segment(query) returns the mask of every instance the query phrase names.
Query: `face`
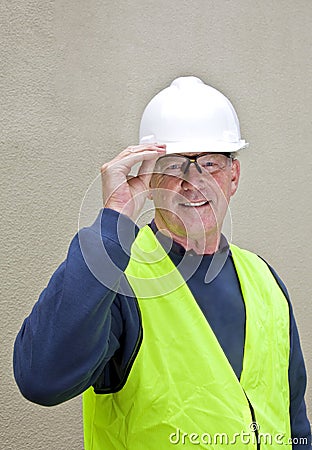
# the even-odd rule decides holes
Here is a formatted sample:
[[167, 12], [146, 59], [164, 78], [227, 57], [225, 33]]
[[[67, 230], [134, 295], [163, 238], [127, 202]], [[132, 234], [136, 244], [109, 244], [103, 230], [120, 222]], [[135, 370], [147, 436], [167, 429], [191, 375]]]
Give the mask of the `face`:
[[[240, 172], [240, 166], [238, 160], [233, 160], [223, 155], [225, 163], [222, 168], [211, 173], [206, 170], [199, 171], [194, 163], [190, 164], [186, 173], [179, 177], [166, 173], [154, 173], [150, 182], [151, 193], [155, 206], [155, 221], [159, 230], [167, 230], [174, 235], [196, 239], [201, 239], [210, 234], [220, 234], [230, 199], [237, 190]], [[188, 153], [181, 156], [197, 156], [193, 153]]]

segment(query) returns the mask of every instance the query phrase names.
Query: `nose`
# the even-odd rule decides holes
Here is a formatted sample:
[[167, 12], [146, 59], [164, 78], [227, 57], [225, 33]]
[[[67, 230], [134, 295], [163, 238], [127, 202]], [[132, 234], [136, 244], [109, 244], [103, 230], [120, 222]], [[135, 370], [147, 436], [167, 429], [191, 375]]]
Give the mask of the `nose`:
[[[204, 177], [202, 171], [202, 170], [196, 161], [191, 161], [184, 173], [183, 177], [181, 181], [181, 185], [184, 190], [197, 190], [204, 186]], [[194, 162], [194, 164], [191, 163]]]

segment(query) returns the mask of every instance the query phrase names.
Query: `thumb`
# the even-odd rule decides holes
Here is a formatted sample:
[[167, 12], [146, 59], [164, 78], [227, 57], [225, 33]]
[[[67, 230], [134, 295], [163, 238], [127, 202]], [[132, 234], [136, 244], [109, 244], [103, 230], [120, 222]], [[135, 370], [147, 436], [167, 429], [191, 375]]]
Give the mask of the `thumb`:
[[144, 184], [147, 189], [149, 188], [149, 183], [152, 176], [155, 165], [156, 160], [144, 160], [141, 165], [138, 172], [137, 176]]

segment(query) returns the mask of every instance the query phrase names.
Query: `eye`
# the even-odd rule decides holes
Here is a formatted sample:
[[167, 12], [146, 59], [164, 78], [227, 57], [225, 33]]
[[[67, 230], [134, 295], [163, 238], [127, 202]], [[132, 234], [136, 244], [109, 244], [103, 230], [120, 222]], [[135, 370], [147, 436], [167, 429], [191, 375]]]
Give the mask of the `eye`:
[[201, 161], [200, 164], [203, 168], [213, 167], [214, 168], [218, 167], [218, 164], [212, 161]]
[[221, 155], [206, 155], [197, 159], [198, 162], [202, 168], [210, 173], [213, 173], [223, 169], [226, 165], [227, 160], [225, 156]]
[[166, 169], [167, 170], [180, 170], [182, 165], [183, 164], [179, 163], [175, 162], [177, 163], [173, 163], [167, 166]]
[[185, 164], [184, 158], [183, 158], [176, 156], [165, 156], [161, 158], [157, 162], [156, 166], [156, 170], [157, 170], [161, 173], [167, 174], [170, 175], [174, 175], [176, 176], [182, 170], [183, 166], [183, 164]]
[[174, 161], [164, 161], [165, 165], [164, 163], [161, 170], [165, 173], [173, 173], [181, 171], [182, 165], [183, 165], [183, 161], [176, 161], [172, 160]]

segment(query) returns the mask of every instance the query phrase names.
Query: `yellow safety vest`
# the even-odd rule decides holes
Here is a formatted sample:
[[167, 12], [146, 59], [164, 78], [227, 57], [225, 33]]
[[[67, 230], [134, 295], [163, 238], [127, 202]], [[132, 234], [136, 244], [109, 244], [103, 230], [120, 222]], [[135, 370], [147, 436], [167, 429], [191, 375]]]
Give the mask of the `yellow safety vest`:
[[286, 299], [266, 264], [254, 254], [231, 245], [232, 256], [239, 279], [246, 310], [246, 328], [242, 375], [238, 380], [216, 337], [184, 280], [148, 226], [141, 229], [132, 247], [130, 260], [126, 272], [127, 278], [137, 298], [142, 321], [143, 339], [127, 380], [121, 391], [110, 394], [95, 394], [92, 387], [85, 392], [83, 402], [85, 442], [85, 450], [171, 450], [175, 447], [183, 449], [201, 448], [218, 450], [232, 447], [242, 450], [289, 448], [290, 432], [288, 367], [289, 361], [289, 307]]

